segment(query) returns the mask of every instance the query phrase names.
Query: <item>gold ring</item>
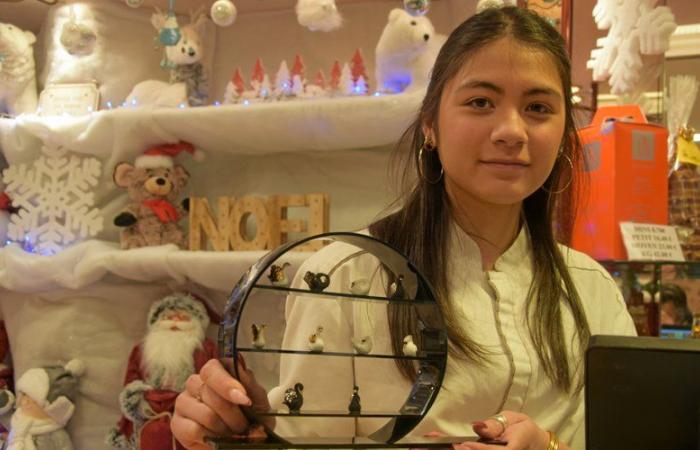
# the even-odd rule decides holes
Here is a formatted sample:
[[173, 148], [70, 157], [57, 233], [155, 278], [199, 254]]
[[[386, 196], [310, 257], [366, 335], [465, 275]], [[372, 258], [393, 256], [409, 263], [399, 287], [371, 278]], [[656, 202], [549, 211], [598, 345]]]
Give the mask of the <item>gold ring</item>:
[[490, 417], [490, 419], [492, 419], [498, 422], [503, 428], [502, 434], [506, 429], [508, 425], [508, 423], [507, 418], [502, 414], [499, 413]]

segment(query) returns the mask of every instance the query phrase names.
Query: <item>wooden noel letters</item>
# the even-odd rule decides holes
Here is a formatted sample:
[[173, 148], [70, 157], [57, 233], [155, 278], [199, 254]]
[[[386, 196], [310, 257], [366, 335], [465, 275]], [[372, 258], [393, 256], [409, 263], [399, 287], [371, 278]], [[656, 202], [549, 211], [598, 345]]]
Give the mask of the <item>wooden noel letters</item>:
[[[240, 198], [230, 197], [218, 197], [217, 202], [217, 212], [213, 214], [207, 198], [190, 198], [189, 250], [207, 250], [209, 244], [214, 251], [244, 250], [265, 250], [275, 248], [281, 244], [287, 242], [289, 233], [305, 233], [312, 235], [327, 232], [329, 223], [329, 202], [327, 194], [309, 194], [305, 195], [273, 195], [265, 199], [260, 197], [246, 196]], [[308, 208], [307, 220], [288, 218], [289, 208], [304, 208]], [[322, 242], [318, 241], [294, 248], [298, 251], [310, 251], [317, 250], [322, 246]], [[255, 217], [256, 231], [254, 236], [248, 236], [248, 220]]]

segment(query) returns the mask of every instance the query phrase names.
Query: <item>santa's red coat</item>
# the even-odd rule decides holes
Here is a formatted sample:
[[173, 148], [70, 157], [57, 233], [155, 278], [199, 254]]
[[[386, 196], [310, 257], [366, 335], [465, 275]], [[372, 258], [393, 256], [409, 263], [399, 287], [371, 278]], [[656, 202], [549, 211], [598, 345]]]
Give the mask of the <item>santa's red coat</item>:
[[[138, 432], [137, 441], [139, 450], [186, 450], [183, 446], [175, 440], [170, 430], [170, 420], [175, 404], [175, 400], [179, 392], [163, 389], [155, 389], [145, 392], [144, 397], [158, 417], [145, 424]], [[124, 382], [125, 386], [136, 380], [146, 380], [146, 375], [142, 369], [142, 345], [137, 345], [132, 351], [129, 359]], [[205, 338], [201, 349], [196, 350], [193, 355], [195, 373], [199, 373], [203, 365], [209, 360], [217, 357], [216, 346], [211, 340]], [[135, 431], [133, 423], [127, 418], [122, 416], [117, 426], [121, 435], [122, 434], [129, 440]]]

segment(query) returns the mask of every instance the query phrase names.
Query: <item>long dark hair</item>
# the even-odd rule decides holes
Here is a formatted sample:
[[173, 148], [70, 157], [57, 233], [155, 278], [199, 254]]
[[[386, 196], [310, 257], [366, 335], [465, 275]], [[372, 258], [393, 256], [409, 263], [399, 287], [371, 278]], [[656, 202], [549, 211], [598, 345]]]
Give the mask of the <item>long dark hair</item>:
[[[522, 215], [530, 237], [533, 260], [533, 279], [527, 297], [528, 327], [544, 371], [554, 384], [565, 391], [581, 387], [580, 367], [570, 367], [568, 360], [570, 351], [564, 335], [561, 313], [563, 303], [569, 308], [575, 322], [578, 342], [582, 350], [587, 346], [590, 331], [580, 299], [559, 248], [553, 227], [556, 218], [558, 236], [566, 243], [572, 231], [579, 180], [583, 179], [583, 162], [572, 113], [570, 73], [571, 67], [562, 37], [546, 20], [527, 10], [515, 7], [488, 9], [468, 19], [452, 32], [437, 57], [427, 91], [417, 118], [402, 136], [394, 156], [393, 167], [397, 168], [403, 194], [397, 202], [401, 208], [369, 226], [371, 233], [403, 250], [432, 283], [444, 315], [453, 354], [480, 364], [488, 364], [489, 353], [479, 347], [469, 335], [450, 303], [446, 264], [452, 211], [440, 173], [441, 167], [437, 152], [424, 152], [423, 159], [418, 154], [425, 140], [423, 126], [437, 130], [438, 112], [444, 87], [458, 72], [471, 55], [488, 44], [502, 37], [509, 37], [526, 46], [547, 53], [555, 63], [561, 80], [565, 106], [565, 127], [561, 143], [561, 153], [543, 186], [524, 200]], [[416, 320], [403, 309], [395, 308], [390, 314], [390, 326], [394, 342], [401, 342], [401, 337], [411, 332]], [[410, 378], [414, 372], [411, 366], [398, 364], [403, 374]]]

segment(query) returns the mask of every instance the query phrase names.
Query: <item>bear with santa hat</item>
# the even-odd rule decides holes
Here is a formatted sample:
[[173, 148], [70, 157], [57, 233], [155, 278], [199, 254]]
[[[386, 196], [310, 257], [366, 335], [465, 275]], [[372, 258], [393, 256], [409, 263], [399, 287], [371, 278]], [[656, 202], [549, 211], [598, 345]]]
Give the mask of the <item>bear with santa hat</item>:
[[78, 387], [78, 378], [84, 373], [85, 367], [81, 360], [75, 359], [64, 365], [49, 366], [29, 369], [16, 382], [17, 402], [10, 390], [0, 390], [0, 414], [7, 415], [14, 409], [9, 425], [10, 433], [3, 449], [10, 450], [73, 450], [70, 437], [64, 428], [73, 415], [75, 408], [74, 402]]
[[177, 395], [184, 390], [187, 378], [201, 369], [208, 360], [217, 357], [216, 345], [204, 335], [209, 322], [208, 312], [204, 304], [188, 293], [180, 292], [170, 295], [154, 303], [150, 309], [147, 322], [148, 332], [144, 339], [134, 347], [129, 358], [123, 389], [119, 397], [122, 418], [107, 436], [107, 444], [119, 450], [165, 450], [184, 449], [174, 438], [170, 430], [170, 421]]

